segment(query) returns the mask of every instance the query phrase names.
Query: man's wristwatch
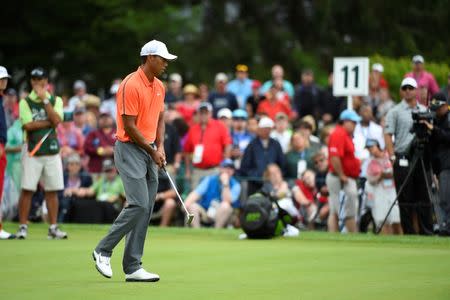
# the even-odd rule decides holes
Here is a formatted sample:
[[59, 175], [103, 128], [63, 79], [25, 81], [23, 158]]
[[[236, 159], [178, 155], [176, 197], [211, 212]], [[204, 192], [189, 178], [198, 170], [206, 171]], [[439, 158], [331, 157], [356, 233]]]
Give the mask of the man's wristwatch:
[[50, 103], [49, 99], [47, 98], [43, 100], [43, 104], [46, 105]]

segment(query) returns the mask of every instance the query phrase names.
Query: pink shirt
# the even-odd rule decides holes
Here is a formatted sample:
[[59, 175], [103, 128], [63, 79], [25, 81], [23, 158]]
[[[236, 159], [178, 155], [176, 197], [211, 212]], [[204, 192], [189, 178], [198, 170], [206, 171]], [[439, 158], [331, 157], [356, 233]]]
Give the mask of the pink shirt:
[[[404, 77], [410, 77], [415, 79], [417, 83], [418, 87], [427, 87], [428, 91], [428, 100], [435, 93], [439, 92], [439, 87], [434, 77], [431, 73], [424, 71], [418, 74], [418, 75], [413, 72], [406, 73]], [[417, 93], [417, 99], [419, 99], [419, 93]], [[426, 104], [421, 103], [425, 106]]]

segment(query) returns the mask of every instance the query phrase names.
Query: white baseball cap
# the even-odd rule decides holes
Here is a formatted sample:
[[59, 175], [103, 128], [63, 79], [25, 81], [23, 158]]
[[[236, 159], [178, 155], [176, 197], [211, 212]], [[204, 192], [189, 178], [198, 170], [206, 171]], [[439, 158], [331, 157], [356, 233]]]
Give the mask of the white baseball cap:
[[74, 82], [73, 89], [76, 90], [81, 89], [86, 90], [86, 83], [82, 80], [77, 80]]
[[227, 118], [228, 119], [232, 119], [232, 113], [230, 109], [228, 108], [223, 108], [218, 111], [217, 116], [219, 119], [223, 117]]
[[374, 63], [372, 66], [372, 70], [375, 71], [379, 71], [377, 72], [383, 73], [384, 69], [383, 65], [379, 63]]
[[228, 80], [228, 76], [226, 74], [221, 72], [222, 73], [217, 73], [215, 77], [215, 82], [227, 82]]
[[169, 77], [170, 82], [171, 81], [173, 81], [177, 82], [182, 83], [182, 76], [180, 74], [176, 73], [172, 73]]
[[415, 55], [414, 57], [413, 55], [412, 62], [415, 63], [424, 63], [424, 59], [423, 56], [419, 55]]
[[144, 45], [141, 49], [140, 54], [140, 56], [156, 55], [162, 57], [167, 60], [173, 60], [177, 59], [177, 56], [170, 54], [165, 44], [162, 42], [156, 40], [152, 40]]
[[417, 83], [415, 79], [411, 77], [407, 77], [403, 79], [401, 83], [401, 88], [405, 86], [411, 86], [415, 88], [417, 88]]
[[11, 75], [8, 73], [6, 68], [2, 66], [0, 66], [0, 79], [7, 78], [11, 78]]
[[261, 128], [272, 128], [274, 127], [274, 123], [273, 120], [268, 117], [263, 117], [259, 120], [258, 127]]

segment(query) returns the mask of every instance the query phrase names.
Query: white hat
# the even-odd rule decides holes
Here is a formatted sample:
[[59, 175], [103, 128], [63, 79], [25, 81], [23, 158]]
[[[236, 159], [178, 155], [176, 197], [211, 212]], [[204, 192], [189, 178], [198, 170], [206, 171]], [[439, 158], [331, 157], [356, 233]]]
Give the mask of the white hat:
[[272, 128], [274, 127], [274, 123], [273, 120], [268, 117], [263, 117], [259, 120], [258, 127], [261, 128]]
[[415, 79], [411, 77], [407, 77], [403, 79], [401, 83], [401, 88], [405, 86], [411, 86], [415, 88], [417, 88], [417, 83]]
[[419, 55], [415, 55], [414, 57], [413, 55], [412, 62], [415, 63], [424, 63], [424, 59], [423, 56]]
[[372, 70], [375, 71], [379, 71], [377, 72], [383, 73], [384, 69], [383, 65], [379, 63], [374, 63], [372, 66]]
[[182, 83], [182, 78], [180, 74], [176, 73], [172, 73], [169, 77], [170, 82], [171, 81], [173, 81], [177, 82]]
[[0, 79], [7, 78], [11, 78], [11, 77], [10, 73], [9, 75], [6, 68], [2, 66], [0, 66]]
[[144, 45], [141, 49], [140, 54], [140, 56], [156, 55], [162, 57], [167, 60], [173, 60], [177, 59], [177, 56], [170, 54], [165, 44], [162, 42], [156, 40], [152, 40]]
[[215, 82], [227, 82], [228, 80], [228, 76], [224, 73], [217, 73], [215, 77]]
[[232, 119], [232, 113], [230, 109], [227, 108], [223, 108], [218, 111], [217, 117], [220, 118], [224, 117], [228, 119]]
[[115, 82], [111, 85], [110, 90], [110, 94], [114, 95], [117, 94], [118, 91], [120, 86], [120, 82]]
[[86, 90], [86, 83], [82, 80], [77, 80], [74, 82], [73, 89], [76, 90], [81, 89]]

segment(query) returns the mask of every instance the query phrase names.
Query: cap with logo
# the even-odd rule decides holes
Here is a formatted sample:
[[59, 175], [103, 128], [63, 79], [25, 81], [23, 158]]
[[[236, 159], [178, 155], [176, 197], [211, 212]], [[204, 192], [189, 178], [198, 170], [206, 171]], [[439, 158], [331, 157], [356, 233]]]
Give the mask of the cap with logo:
[[30, 73], [31, 78], [41, 79], [46, 78], [48, 78], [48, 75], [46, 71], [41, 67], [35, 67]]
[[155, 40], [151, 40], [151, 41], [147, 43], [141, 48], [140, 55], [141, 56], [156, 55], [161, 57], [167, 60], [173, 60], [177, 59], [177, 56], [169, 53], [166, 45], [162, 42]]
[[415, 79], [411, 77], [407, 77], [403, 79], [401, 83], [401, 88], [405, 87], [406, 86], [410, 86], [414, 88], [417, 88], [417, 83]]
[[0, 66], [0, 79], [7, 78], [11, 78], [11, 76], [8, 72], [6, 68], [2, 66]]
[[421, 63], [423, 64], [424, 62], [424, 60], [423, 56], [419, 55], [415, 55], [414, 57], [413, 55], [412, 62], [415, 63]]
[[353, 110], [349, 109], [345, 109], [347, 110], [342, 111], [339, 118], [342, 121], [351, 121], [357, 123], [361, 121], [361, 117]]

